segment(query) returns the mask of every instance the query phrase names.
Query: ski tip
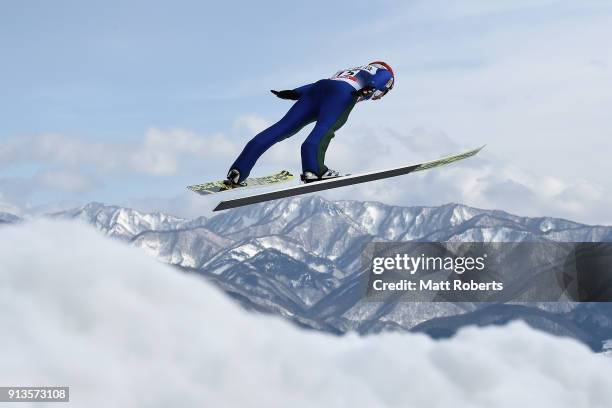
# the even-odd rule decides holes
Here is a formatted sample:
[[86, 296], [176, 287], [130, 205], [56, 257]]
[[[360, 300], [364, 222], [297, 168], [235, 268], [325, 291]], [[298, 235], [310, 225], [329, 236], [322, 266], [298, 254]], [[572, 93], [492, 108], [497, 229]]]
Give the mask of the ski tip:
[[486, 147], [486, 144], [485, 144], [481, 146], [473, 149], [466, 152], [464, 153], [467, 154], [469, 156], [474, 156], [481, 152], [480, 151]]

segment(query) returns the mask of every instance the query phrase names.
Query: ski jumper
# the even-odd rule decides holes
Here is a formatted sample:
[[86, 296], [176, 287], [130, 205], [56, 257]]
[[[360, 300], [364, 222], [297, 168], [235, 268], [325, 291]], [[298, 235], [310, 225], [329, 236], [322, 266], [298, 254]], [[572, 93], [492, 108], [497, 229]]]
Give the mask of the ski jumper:
[[[308, 171], [320, 176], [326, 172], [327, 168], [324, 163], [326, 151], [335, 132], [343, 126], [355, 104], [362, 100], [380, 97], [389, 90], [392, 85], [393, 79], [392, 73], [376, 64], [372, 64], [340, 71], [329, 79], [325, 79], [294, 89], [300, 97], [281, 120], [263, 131], [250, 140], [231, 168], [236, 169], [240, 172], [240, 182], [247, 178], [259, 157], [274, 144], [295, 134], [305, 126], [316, 121], [316, 125], [302, 144], [301, 149], [302, 168], [303, 172]], [[357, 96], [353, 93], [367, 87], [373, 88], [375, 92], [365, 96]]]

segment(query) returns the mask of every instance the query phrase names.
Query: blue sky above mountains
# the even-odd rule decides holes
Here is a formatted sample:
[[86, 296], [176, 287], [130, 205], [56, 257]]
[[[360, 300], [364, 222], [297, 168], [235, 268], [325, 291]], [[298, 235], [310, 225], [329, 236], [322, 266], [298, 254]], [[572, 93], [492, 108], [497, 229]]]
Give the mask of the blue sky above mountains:
[[[233, 157], [253, 134], [279, 118], [290, 105], [269, 95], [268, 89], [290, 88], [328, 76], [339, 68], [385, 59], [397, 70], [397, 88], [381, 102], [360, 104], [330, 146], [329, 165], [351, 173], [424, 160], [487, 143], [481, 157], [443, 170], [328, 193], [329, 198], [374, 199], [400, 205], [437, 204], [452, 201], [534, 215], [558, 216], [594, 223], [608, 223], [612, 182], [608, 177], [611, 127], [606, 107], [612, 105], [609, 39], [612, 35], [612, 6], [606, 2], [504, 1], [438, 2], [434, 1], [346, 3], [312, 2], [300, 5], [265, 2], [236, 4], [229, 2], [41, 2], [7, 3], [0, 6], [0, 45], [3, 51], [0, 145], [0, 209], [24, 213], [96, 200], [122, 204], [140, 204], [171, 212], [206, 213], [212, 204], [184, 191], [185, 184], [222, 177]], [[255, 170], [261, 174], [282, 168], [299, 169], [299, 146], [308, 129], [272, 149]]]

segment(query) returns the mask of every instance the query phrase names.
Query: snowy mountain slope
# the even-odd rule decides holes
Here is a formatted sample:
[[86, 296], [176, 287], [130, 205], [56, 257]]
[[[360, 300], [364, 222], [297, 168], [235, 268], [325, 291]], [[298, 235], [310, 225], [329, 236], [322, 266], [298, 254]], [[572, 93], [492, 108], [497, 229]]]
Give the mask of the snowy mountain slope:
[[289, 239], [278, 236], [250, 239], [220, 252], [201, 268], [195, 271], [212, 279], [248, 307], [263, 311], [273, 312], [293, 319], [310, 327], [321, 329], [332, 329], [324, 322], [306, 318], [310, 309], [335, 288], [340, 287], [344, 274], [331, 261], [308, 252]]
[[77, 219], [93, 225], [98, 229], [106, 234], [117, 238], [130, 239], [142, 232], [149, 231], [175, 230], [188, 223], [188, 221], [177, 217], [160, 213], [144, 213], [131, 209], [114, 206], [110, 206], [94, 202], [79, 208], [72, 210], [51, 214], [48, 215], [55, 218]]
[[[174, 265], [190, 268], [202, 268], [205, 263], [209, 261], [212, 256], [235, 242], [232, 240], [222, 237], [203, 227], [191, 227], [193, 228], [169, 230], [150, 230], [142, 231], [130, 238], [131, 242], [136, 246], [145, 250], [145, 252], [159, 259], [160, 261]], [[110, 234], [115, 235], [113, 230]]]
[[[307, 196], [261, 204], [225, 212], [208, 219], [186, 220], [162, 214], [148, 214], [118, 207], [93, 204], [53, 216], [81, 219], [111, 236], [130, 241], [162, 261], [202, 275], [212, 280], [246, 307], [283, 315], [305, 326], [335, 332], [357, 331], [367, 333], [389, 330], [408, 330], [424, 326], [430, 320], [437, 319], [437, 329], [427, 333], [441, 333], [440, 325], [447, 324], [450, 332], [472, 320], [476, 324], [490, 305], [462, 303], [407, 303], [391, 298], [383, 303], [365, 302], [360, 255], [364, 245], [373, 241], [482, 241], [486, 242], [549, 241], [612, 241], [612, 227], [588, 226], [561, 219], [522, 217], [495, 210], [484, 210], [453, 203], [438, 207], [397, 207], [374, 202], [327, 201], [317, 196]], [[545, 330], [571, 335], [571, 329], [560, 330], [554, 319], [568, 319], [567, 327], [579, 327], [570, 323], [581, 317], [571, 313], [575, 305], [549, 303], [528, 306], [551, 314], [537, 312], [538, 319], [529, 319], [529, 314], [518, 308], [508, 309], [503, 316], [523, 319]], [[604, 338], [612, 338], [612, 324], [604, 319], [590, 322], [589, 332], [593, 336], [587, 343], [592, 346]], [[574, 337], [585, 340], [581, 330], [576, 329]], [[491, 316], [500, 314], [499, 309], [491, 309]]]
[[441, 226], [445, 229], [460, 225], [479, 214], [479, 210], [469, 207], [451, 204], [435, 208], [429, 207], [404, 207], [390, 206], [375, 202], [339, 201], [335, 204], [348, 216], [359, 224], [368, 234], [389, 240], [398, 241], [406, 241], [420, 239], [433, 232], [439, 230]]
[[520, 304], [495, 304], [487, 305], [465, 313], [439, 317], [434, 317], [412, 327], [409, 331], [426, 333], [435, 338], [442, 338], [451, 336], [457, 333], [461, 328], [474, 325], [479, 326], [502, 325], [514, 320], [521, 320], [534, 327], [552, 334], [574, 338], [589, 346], [593, 351], [600, 351], [612, 343], [612, 303], [579, 303], [564, 313], [556, 312], [532, 305]]
[[206, 227], [219, 234], [238, 241], [255, 237], [274, 235], [283, 235], [296, 241], [308, 251], [333, 260], [339, 257], [350, 248], [354, 247], [357, 241], [369, 234], [361, 225], [346, 214], [340, 207], [317, 196], [311, 197], [283, 200], [262, 205], [245, 207], [237, 211], [228, 211], [212, 218], [206, 223]]

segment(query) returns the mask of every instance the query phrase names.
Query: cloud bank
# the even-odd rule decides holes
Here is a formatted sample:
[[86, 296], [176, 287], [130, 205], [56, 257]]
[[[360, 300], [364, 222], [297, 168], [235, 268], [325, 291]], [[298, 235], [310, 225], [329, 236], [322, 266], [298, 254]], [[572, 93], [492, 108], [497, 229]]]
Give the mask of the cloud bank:
[[[219, 133], [204, 135], [188, 130], [175, 128], [163, 129], [150, 127], [140, 140], [127, 142], [92, 140], [86, 137], [51, 133], [13, 137], [0, 140], [0, 209], [17, 214], [31, 213], [37, 208], [57, 206], [61, 201], [89, 201], [83, 193], [99, 194], [103, 191], [121, 190], [123, 183], [131, 183], [129, 191], [138, 191], [139, 187], [155, 184], [161, 179], [166, 179], [182, 174], [185, 178], [185, 170], [197, 163], [204, 163], [204, 167], [210, 167], [212, 163], [227, 162], [238, 153], [239, 148], [229, 136]], [[237, 119], [235, 129], [239, 130], [253, 122], [253, 118], [247, 117]], [[186, 181], [177, 182], [175, 191], [181, 191]], [[137, 195], [124, 197], [125, 200], [135, 199]], [[193, 175], [188, 180], [196, 180]], [[41, 195], [46, 201], [40, 200]]]
[[137, 143], [127, 143], [91, 141], [85, 138], [68, 136], [62, 134], [48, 133], [31, 136], [13, 137], [0, 142], [0, 169], [16, 164], [35, 163], [74, 169], [79, 169], [83, 166], [88, 166], [102, 172], [128, 170], [156, 176], [176, 174], [179, 168], [178, 162], [187, 155], [202, 159], [218, 156], [228, 157], [236, 152], [237, 147], [221, 134], [205, 136], [183, 129], [170, 129], [164, 130], [153, 127], [148, 129], [141, 141]]
[[451, 406], [474, 407], [514, 407], [526, 404], [543, 407], [603, 407], [612, 405], [612, 389], [607, 385], [612, 372], [612, 361], [593, 353], [573, 340], [551, 337], [518, 324], [502, 328], [466, 329], [450, 340], [436, 342], [422, 335], [388, 334], [360, 338], [354, 335], [339, 337], [301, 330], [279, 319], [245, 312], [198, 276], [180, 273], [143, 255], [140, 251], [101, 236], [90, 228], [76, 223], [39, 221], [0, 229], [0, 323], [4, 329], [0, 341], [0, 384], [71, 385], [71, 399], [74, 406], [102, 407], [113, 406], [147, 407], [152, 406], [227, 406], [308, 407], [317, 406], [436, 407]]

